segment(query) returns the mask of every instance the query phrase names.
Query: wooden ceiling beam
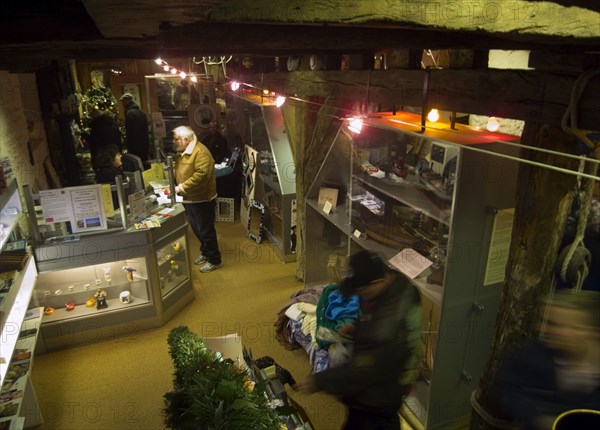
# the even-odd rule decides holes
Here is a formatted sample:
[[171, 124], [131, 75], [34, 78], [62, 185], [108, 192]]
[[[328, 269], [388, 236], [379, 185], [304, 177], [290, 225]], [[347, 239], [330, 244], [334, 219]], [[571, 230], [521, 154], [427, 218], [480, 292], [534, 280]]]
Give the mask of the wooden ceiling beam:
[[[571, 90], [576, 80], [576, 75], [555, 74], [532, 71], [502, 70], [430, 70], [428, 106], [442, 110], [523, 120], [556, 125], [560, 125], [562, 117], [570, 102]], [[271, 73], [245, 76], [241, 78], [245, 82], [263, 86], [286, 95], [298, 94], [300, 98], [333, 96], [342, 101], [360, 101], [377, 103], [384, 110], [391, 110], [395, 106], [422, 106], [425, 70], [396, 70], [374, 71], [350, 70], [338, 71]], [[578, 118], [579, 129], [598, 130], [600, 122], [600, 100], [592, 95], [600, 94], [600, 76], [589, 82], [579, 101]]]
[[509, 33], [492, 34], [479, 31], [454, 31], [406, 25], [402, 27], [381, 26], [371, 27], [328, 25], [293, 25], [222, 23], [202, 22], [162, 31], [159, 36], [160, 44], [165, 50], [195, 50], [199, 52], [207, 51], [220, 54], [227, 53], [271, 54], [276, 55], [348, 51], [352, 52], [385, 48], [400, 49], [505, 49], [509, 50], [528, 49], [554, 49], [565, 52], [584, 52], [596, 48], [600, 43], [600, 37], [578, 38], [547, 35], [543, 39], [529, 34]]

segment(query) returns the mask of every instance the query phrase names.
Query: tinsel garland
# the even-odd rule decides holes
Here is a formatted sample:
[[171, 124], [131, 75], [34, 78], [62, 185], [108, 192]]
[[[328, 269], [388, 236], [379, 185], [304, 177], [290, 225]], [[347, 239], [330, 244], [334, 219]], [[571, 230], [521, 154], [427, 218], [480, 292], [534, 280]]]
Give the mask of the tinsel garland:
[[185, 326], [180, 326], [171, 330], [168, 337], [169, 351], [174, 364], [173, 390], [165, 394], [165, 423], [168, 428], [186, 430], [249, 430], [280, 430], [281, 422], [275, 410], [269, 407], [265, 391], [266, 383], [259, 383], [252, 390], [248, 383], [248, 374], [234, 365], [233, 360], [222, 360], [206, 347], [202, 338], [192, 332]]

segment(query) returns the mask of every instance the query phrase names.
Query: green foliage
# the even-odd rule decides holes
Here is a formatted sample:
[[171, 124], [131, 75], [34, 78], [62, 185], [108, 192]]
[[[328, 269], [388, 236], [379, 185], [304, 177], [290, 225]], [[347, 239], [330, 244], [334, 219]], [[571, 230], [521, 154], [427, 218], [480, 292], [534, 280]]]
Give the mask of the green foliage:
[[248, 376], [246, 372], [236, 367], [232, 360], [219, 360], [214, 353], [206, 348], [202, 339], [183, 325], [171, 330], [168, 337], [169, 350], [174, 364], [175, 370], [173, 382], [174, 386], [173, 390], [165, 394], [165, 423], [168, 428], [183, 430], [248, 430], [276, 430], [280, 429], [280, 420], [276, 412], [268, 406], [264, 383], [256, 386], [252, 392], [245, 386]]
[[88, 129], [91, 120], [90, 115], [91, 111], [95, 109], [99, 109], [109, 113], [112, 117], [117, 117], [118, 113], [117, 108], [117, 102], [109, 88], [103, 86], [99, 87], [93, 87], [86, 91], [82, 98], [83, 115], [82, 122], [83, 129]]

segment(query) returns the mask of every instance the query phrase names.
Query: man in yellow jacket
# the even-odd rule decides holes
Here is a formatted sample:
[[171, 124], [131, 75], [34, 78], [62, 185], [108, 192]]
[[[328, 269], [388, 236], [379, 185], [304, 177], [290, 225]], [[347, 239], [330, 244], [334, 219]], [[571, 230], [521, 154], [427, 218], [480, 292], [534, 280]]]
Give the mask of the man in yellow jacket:
[[201, 265], [200, 272], [210, 272], [223, 266], [219, 249], [215, 227], [215, 209], [217, 194], [214, 160], [208, 148], [201, 143], [192, 129], [187, 126], [181, 126], [173, 129], [173, 136], [179, 153], [175, 163], [176, 193], [183, 197], [183, 204], [187, 214], [188, 220], [193, 232], [200, 242], [200, 254], [194, 261], [196, 265]]

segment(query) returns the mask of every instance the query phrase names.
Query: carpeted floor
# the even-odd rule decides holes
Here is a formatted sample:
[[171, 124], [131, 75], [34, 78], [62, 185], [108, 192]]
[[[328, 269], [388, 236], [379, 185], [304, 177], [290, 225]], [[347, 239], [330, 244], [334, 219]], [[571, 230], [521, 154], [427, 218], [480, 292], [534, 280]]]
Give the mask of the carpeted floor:
[[[193, 267], [193, 281], [196, 299], [164, 326], [127, 336], [116, 335], [110, 339], [47, 353], [36, 356], [32, 374], [32, 380], [45, 422], [39, 429], [47, 430], [128, 429], [163, 429], [163, 395], [172, 388], [173, 366], [168, 352], [167, 337], [170, 329], [184, 324], [197, 334], [205, 337], [236, 333], [241, 335], [245, 346], [252, 348], [254, 357], [270, 355], [299, 381], [310, 372], [308, 357], [303, 350], [287, 351], [275, 340], [273, 325], [276, 313], [303, 284], [295, 278], [296, 263], [281, 264], [268, 243], [257, 244], [246, 237], [244, 228], [239, 222], [231, 223], [218, 222], [217, 226], [224, 267], [211, 273], [203, 274]], [[309, 395], [295, 393], [287, 386], [288, 392], [307, 412], [316, 430], [330, 430], [339, 429], [344, 417], [344, 408], [335, 398], [321, 393]], [[198, 255], [198, 242], [191, 236], [190, 251], [193, 259]]]

